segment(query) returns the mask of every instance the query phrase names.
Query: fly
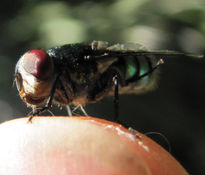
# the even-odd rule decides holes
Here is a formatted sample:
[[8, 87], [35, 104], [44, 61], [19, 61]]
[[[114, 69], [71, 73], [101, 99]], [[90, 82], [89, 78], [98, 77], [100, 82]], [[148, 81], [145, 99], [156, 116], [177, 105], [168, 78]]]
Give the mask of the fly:
[[87, 115], [82, 106], [86, 105], [88, 103], [94, 103], [104, 98], [105, 96], [114, 94], [114, 103], [115, 115], [114, 120], [118, 121], [118, 94], [139, 93], [145, 92], [153, 89], [156, 84], [158, 68], [163, 62], [162, 56], [172, 56], [203, 57], [200, 55], [186, 54], [175, 51], [149, 51], [139, 44], [130, 43], [124, 44], [117, 44], [109, 46], [107, 41], [94, 41], [89, 44], [69, 44], [62, 46], [53, 48], [46, 51], [39, 49], [34, 49], [27, 52], [20, 58], [16, 65], [15, 72], [15, 82], [21, 98], [27, 105], [33, 109], [29, 119], [31, 122], [32, 117], [41, 113], [50, 108], [52, 104], [56, 104], [67, 107], [69, 116], [73, 114], [69, 106], [72, 104], [81, 108], [82, 112]]

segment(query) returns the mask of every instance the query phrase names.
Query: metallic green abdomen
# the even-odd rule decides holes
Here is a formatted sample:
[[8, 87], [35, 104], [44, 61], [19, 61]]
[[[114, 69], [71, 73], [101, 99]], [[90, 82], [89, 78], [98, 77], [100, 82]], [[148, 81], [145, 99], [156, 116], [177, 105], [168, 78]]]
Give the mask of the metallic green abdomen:
[[[153, 58], [146, 56], [137, 56], [129, 55], [131, 56], [126, 56], [122, 57], [124, 63], [124, 79], [126, 83], [126, 85], [121, 87], [120, 89], [120, 93], [142, 93], [153, 88], [155, 84], [158, 70], [153, 71], [153, 69], [156, 65], [156, 59], [152, 57]], [[121, 70], [122, 71], [123, 73], [123, 70]]]

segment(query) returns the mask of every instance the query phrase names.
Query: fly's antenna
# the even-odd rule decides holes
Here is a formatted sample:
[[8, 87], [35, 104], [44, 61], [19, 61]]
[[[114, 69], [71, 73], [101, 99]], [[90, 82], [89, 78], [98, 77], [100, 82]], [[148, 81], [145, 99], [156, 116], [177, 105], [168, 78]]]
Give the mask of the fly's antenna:
[[167, 149], [170, 154], [171, 152], [171, 145], [169, 141], [166, 136], [161, 133], [157, 132], [148, 132], [143, 134], [147, 135], [145, 136], [152, 135], [158, 135], [164, 139], [168, 146], [168, 149]]

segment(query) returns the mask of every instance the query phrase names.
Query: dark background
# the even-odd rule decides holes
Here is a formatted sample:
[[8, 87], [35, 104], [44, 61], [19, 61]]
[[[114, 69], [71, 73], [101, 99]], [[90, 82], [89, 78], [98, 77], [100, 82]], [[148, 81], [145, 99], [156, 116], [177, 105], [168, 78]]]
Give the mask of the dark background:
[[[26, 1], [22, 0], [8, 0], [6, 1], [1, 1], [0, 11], [0, 109], [2, 122], [11, 119], [27, 115], [30, 110], [26, 106], [20, 99], [15, 86], [12, 86], [15, 65], [20, 56], [26, 51], [33, 48], [48, 48], [68, 43], [85, 42], [89, 42], [93, 40], [104, 40], [113, 43], [119, 43], [131, 42], [143, 44], [150, 49], [164, 49], [177, 50], [185, 52], [205, 53], [205, 0], [199, 0], [123, 0], [92, 0], [88, 1], [80, 0], [61, 1], [31, 0]], [[157, 89], [145, 94], [135, 95], [124, 95], [120, 97], [120, 120], [132, 127], [144, 133], [149, 132], [155, 132], [163, 134], [170, 141], [171, 152], [181, 163], [190, 174], [200, 175], [205, 173], [205, 103], [205, 60], [175, 57], [177, 58], [167, 58], [165, 64], [161, 66], [160, 80]], [[85, 108], [89, 115], [104, 118], [111, 120], [113, 117], [113, 98], [106, 98], [96, 104], [89, 105]], [[164, 138], [156, 134], [149, 135], [162, 144], [165, 148], [169, 147]], [[55, 115], [66, 115], [66, 111], [55, 108], [52, 110]]]

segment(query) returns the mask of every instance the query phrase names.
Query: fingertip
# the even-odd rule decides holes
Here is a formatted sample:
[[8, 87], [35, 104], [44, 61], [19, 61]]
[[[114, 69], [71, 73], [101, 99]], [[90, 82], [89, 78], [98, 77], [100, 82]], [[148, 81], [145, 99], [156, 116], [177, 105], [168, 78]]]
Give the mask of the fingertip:
[[34, 117], [31, 123], [27, 123], [28, 118], [22, 118], [0, 124], [0, 138], [2, 142], [0, 146], [0, 160], [3, 159], [5, 161], [0, 161], [0, 173], [7, 171], [7, 174], [61, 174], [77, 175], [82, 174], [104, 174], [109, 175], [120, 174], [138, 174], [142, 175], [153, 174], [163, 175], [174, 174], [178, 175], [187, 174], [183, 168], [173, 157], [154, 142], [139, 132], [136, 133], [140, 136], [140, 139], [131, 134], [127, 129], [118, 124], [104, 120], [91, 117]]

